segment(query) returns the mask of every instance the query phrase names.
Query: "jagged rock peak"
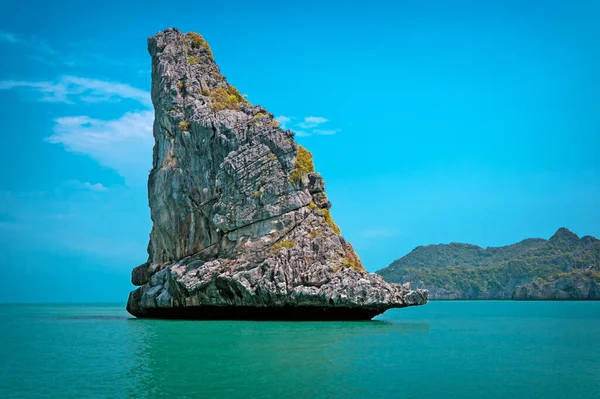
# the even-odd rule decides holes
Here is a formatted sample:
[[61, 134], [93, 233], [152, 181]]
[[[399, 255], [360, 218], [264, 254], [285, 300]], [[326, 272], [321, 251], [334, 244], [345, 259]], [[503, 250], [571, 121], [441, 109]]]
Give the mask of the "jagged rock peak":
[[579, 237], [574, 233], [567, 228], [565, 227], [560, 227], [550, 239], [551, 240], [559, 240], [557, 239], [566, 240], [579, 240]]
[[281, 130], [273, 116], [264, 108], [250, 104], [221, 74], [208, 43], [198, 34], [168, 29], [150, 38], [148, 46], [152, 59], [152, 100], [155, 108], [153, 164], [148, 183], [149, 202], [153, 224], [148, 249], [148, 261], [133, 270], [132, 283], [141, 286], [130, 294], [127, 308], [131, 314], [142, 317], [235, 318], [369, 318], [390, 308], [424, 304], [427, 300], [427, 292], [384, 282], [381, 277], [365, 272], [360, 259], [331, 217], [323, 177], [315, 172], [311, 153], [295, 143], [292, 131]]
[[565, 227], [560, 227], [557, 231], [549, 240], [550, 243], [566, 248], [570, 248], [578, 245], [580, 240], [578, 236]]

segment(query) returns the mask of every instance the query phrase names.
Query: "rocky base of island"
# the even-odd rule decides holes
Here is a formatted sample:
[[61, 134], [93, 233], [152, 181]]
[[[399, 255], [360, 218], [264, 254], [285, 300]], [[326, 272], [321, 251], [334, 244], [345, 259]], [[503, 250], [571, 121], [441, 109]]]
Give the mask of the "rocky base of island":
[[215, 320], [367, 320], [392, 308], [400, 308], [425, 304], [428, 300], [428, 292], [424, 290], [411, 290], [409, 284], [400, 285], [387, 283], [380, 276], [349, 268], [339, 270], [316, 263], [306, 264], [294, 260], [293, 249], [281, 249], [278, 254], [279, 258], [273, 258], [260, 262], [247, 263], [244, 257], [233, 260], [217, 260], [202, 262], [192, 257], [159, 270], [143, 265], [135, 269], [133, 282], [141, 286], [130, 293], [126, 311], [140, 318]]
[[356, 308], [343, 308], [304, 306], [270, 307], [230, 306], [197, 306], [193, 307], [173, 308], [164, 309], [158, 308], [146, 309], [140, 314], [133, 312], [137, 318], [175, 319], [196, 320], [235, 320], [274, 321], [352, 321], [369, 320], [386, 310], [355, 307]]

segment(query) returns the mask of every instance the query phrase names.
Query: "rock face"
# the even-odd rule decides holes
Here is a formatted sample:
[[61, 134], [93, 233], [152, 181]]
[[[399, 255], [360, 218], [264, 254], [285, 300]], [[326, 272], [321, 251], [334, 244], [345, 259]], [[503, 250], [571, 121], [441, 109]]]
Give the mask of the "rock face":
[[582, 271], [574, 272], [547, 280], [541, 279], [536, 279], [532, 282], [516, 288], [511, 299], [518, 300], [600, 300], [600, 273], [589, 271]]
[[148, 247], [148, 261], [132, 270], [132, 282], [139, 287], [130, 294], [126, 310], [138, 317], [217, 319], [368, 319], [391, 308], [425, 304], [429, 298], [426, 290], [410, 290], [408, 285], [389, 284], [377, 275], [367, 273], [349, 242], [345, 241], [329, 212], [331, 205], [325, 194], [325, 184], [320, 174], [314, 172], [311, 153], [295, 143], [292, 132], [282, 130], [267, 109], [249, 103], [220, 73], [209, 46], [200, 35], [168, 29], [149, 38], [149, 51], [152, 57], [152, 100], [155, 108], [153, 165], [148, 182], [149, 202], [153, 224]]
[[527, 239], [515, 244], [503, 247], [482, 248], [473, 245], [454, 243], [418, 247], [406, 256], [395, 261], [388, 267], [377, 272], [390, 282], [399, 283], [411, 280], [417, 288], [428, 288], [431, 299], [550, 299], [600, 299], [600, 240], [590, 236], [579, 237], [565, 228], [560, 228], [549, 240], [541, 239]]

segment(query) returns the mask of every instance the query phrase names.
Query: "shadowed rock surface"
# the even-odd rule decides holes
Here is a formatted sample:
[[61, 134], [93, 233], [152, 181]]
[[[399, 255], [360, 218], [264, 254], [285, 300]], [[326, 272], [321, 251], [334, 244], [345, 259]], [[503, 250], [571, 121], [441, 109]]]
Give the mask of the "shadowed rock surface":
[[323, 179], [314, 169], [311, 154], [294, 142], [293, 132], [282, 130], [267, 109], [249, 103], [220, 73], [209, 46], [200, 35], [168, 29], [150, 38], [148, 46], [152, 59], [152, 100], [155, 108], [153, 165], [148, 182], [149, 202], [153, 224], [148, 248], [149, 260], [132, 271], [132, 283], [141, 287], [130, 293], [127, 309], [133, 316], [142, 317], [215, 319], [220, 318], [346, 320], [368, 319], [391, 308], [419, 305], [427, 303], [428, 295], [426, 290], [410, 290], [409, 285], [389, 284], [378, 275], [366, 273], [350, 242], [345, 241], [331, 217]]

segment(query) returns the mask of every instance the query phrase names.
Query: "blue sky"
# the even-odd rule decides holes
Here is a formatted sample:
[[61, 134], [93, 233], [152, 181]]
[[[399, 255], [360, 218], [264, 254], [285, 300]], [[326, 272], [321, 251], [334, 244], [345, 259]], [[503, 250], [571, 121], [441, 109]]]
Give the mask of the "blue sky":
[[600, 5], [590, 1], [506, 1], [288, 2], [181, 1], [168, 6], [164, 1], [44, 2], [25, 0], [4, 4], [0, 20], [0, 108], [3, 151], [0, 166], [0, 302], [49, 302], [126, 301], [131, 267], [145, 261], [150, 222], [145, 183], [151, 164], [150, 60], [145, 39], [168, 26], [201, 33], [208, 40], [223, 74], [254, 103], [264, 105], [297, 134], [297, 140], [314, 154], [316, 168], [326, 178], [328, 194], [333, 203], [332, 214], [371, 272], [380, 269], [419, 245], [457, 241], [486, 246], [506, 245], [528, 237], [548, 237], [562, 225], [581, 235], [600, 236], [600, 129], [600, 25]]

